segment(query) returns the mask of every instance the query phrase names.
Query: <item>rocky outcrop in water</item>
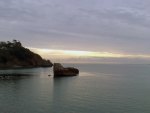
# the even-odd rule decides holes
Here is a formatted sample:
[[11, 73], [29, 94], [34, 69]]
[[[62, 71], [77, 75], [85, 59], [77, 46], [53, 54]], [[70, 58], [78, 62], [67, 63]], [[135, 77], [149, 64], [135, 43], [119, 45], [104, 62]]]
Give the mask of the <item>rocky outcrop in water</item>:
[[60, 63], [54, 63], [53, 72], [54, 70], [54, 77], [63, 77], [76, 76], [79, 74], [79, 70], [75, 68], [71, 67], [64, 68]]

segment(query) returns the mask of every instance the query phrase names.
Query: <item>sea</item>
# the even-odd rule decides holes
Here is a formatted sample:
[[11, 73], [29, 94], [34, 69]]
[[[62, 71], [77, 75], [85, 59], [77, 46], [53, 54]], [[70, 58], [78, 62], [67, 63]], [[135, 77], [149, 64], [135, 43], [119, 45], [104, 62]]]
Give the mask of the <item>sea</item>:
[[12, 75], [10, 78], [0, 79], [0, 113], [150, 113], [150, 64], [64, 64], [65, 66], [69, 66], [79, 68], [80, 72], [79, 76], [57, 78], [53, 78], [53, 68], [40, 68], [20, 69], [0, 70], [0, 74], [5, 74]]

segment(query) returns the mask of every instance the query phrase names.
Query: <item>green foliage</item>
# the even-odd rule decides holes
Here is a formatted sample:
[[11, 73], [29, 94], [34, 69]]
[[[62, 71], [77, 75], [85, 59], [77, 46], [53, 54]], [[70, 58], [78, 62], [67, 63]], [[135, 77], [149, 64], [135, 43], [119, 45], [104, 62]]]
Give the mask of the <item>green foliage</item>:
[[8, 42], [10, 41], [4, 42], [0, 42], [0, 63], [3, 63], [5, 61], [6, 62], [12, 59], [10, 58], [13, 56], [15, 56], [19, 58], [20, 57], [21, 59], [21, 55], [22, 57], [24, 53], [23, 53], [26, 49], [23, 47], [22, 46], [20, 42], [15, 40], [12, 41], [14, 42]]
[[46, 64], [47, 65], [52, 65], [50, 61], [47, 61], [41, 58], [41, 56], [39, 56], [39, 55], [32, 52], [28, 49], [23, 47], [21, 43], [19, 41], [15, 40], [14, 39], [11, 43], [10, 41], [4, 42], [0, 42], [0, 65], [6, 64], [4, 65], [11, 65], [9, 66], [13, 65], [30, 66], [34, 65], [32, 66], [41, 66]]

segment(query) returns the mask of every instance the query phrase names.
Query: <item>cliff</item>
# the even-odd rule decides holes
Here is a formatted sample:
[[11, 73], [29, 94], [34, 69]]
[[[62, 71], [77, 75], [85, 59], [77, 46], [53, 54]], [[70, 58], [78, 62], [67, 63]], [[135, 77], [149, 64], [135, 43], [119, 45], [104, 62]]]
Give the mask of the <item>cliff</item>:
[[51, 62], [51, 61], [43, 59], [40, 55], [37, 54], [22, 46], [22, 45], [19, 41], [13, 40], [12, 42], [6, 41], [8, 42], [0, 42], [0, 68], [10, 68], [27, 67], [51, 67], [54, 65]]

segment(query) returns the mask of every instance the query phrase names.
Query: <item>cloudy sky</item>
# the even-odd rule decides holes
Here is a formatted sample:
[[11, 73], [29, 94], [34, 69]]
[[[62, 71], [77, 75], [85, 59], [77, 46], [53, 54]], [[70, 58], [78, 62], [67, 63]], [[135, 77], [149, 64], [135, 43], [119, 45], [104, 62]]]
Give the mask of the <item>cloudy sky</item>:
[[92, 62], [130, 62], [143, 63], [147, 62], [150, 63], [150, 9], [150, 0], [0, 0], [0, 40], [3, 41], [9, 40], [16, 39], [21, 41], [25, 47], [27, 47], [40, 54], [44, 57], [53, 60], [53, 61], [58, 60], [68, 62], [66, 61], [85, 62], [89, 61]]

